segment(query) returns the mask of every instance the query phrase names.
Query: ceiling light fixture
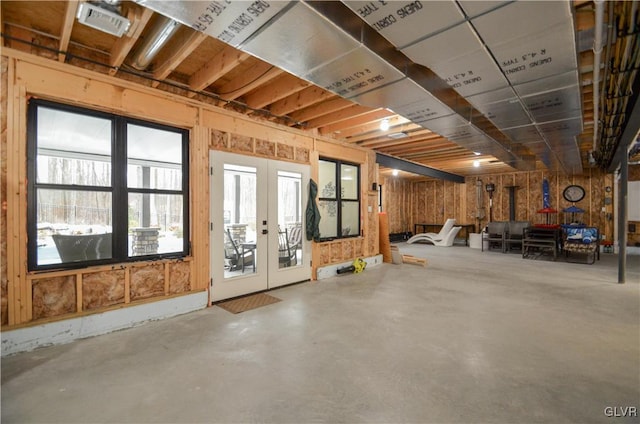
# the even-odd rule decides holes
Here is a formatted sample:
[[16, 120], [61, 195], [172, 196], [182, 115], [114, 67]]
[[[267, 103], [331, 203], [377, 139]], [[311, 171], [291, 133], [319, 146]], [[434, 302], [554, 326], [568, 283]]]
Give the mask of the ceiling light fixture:
[[392, 174], [394, 176], [398, 176], [399, 172], [397, 169], [393, 169]]
[[474, 152], [474, 155], [478, 156], [482, 154], [479, 152]]
[[385, 131], [386, 131], [390, 128], [389, 121], [388, 119], [383, 119], [380, 124], [380, 130]]
[[480, 161], [478, 160], [474, 160], [473, 162], [473, 166], [477, 168], [478, 167], [480, 166]]

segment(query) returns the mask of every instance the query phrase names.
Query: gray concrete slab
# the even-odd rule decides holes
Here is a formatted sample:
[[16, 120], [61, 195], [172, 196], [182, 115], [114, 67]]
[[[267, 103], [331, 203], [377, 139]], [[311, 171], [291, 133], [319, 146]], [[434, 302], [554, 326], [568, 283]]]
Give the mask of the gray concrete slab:
[[[621, 415], [623, 407], [640, 407], [640, 256], [629, 256], [628, 284], [618, 285], [616, 256], [606, 255], [594, 265], [522, 259], [519, 255], [480, 251], [460, 246], [444, 248], [400, 244], [401, 252], [428, 258], [428, 266], [382, 264], [364, 272], [286, 287], [269, 292], [283, 301], [236, 316], [217, 307], [115, 333], [2, 358], [2, 422], [86, 423], [91, 422], [262, 422], [285, 423], [322, 422], [500, 423], [513, 422], [612, 422], [604, 410]], [[637, 417], [618, 418], [613, 422], [639, 422]]]

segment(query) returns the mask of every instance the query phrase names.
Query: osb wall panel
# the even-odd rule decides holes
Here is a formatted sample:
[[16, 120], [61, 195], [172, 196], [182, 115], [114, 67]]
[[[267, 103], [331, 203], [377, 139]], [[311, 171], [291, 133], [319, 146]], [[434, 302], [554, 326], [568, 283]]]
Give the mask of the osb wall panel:
[[125, 302], [125, 269], [118, 270], [83, 274], [82, 281], [82, 298], [83, 310], [89, 310], [119, 304]]
[[341, 243], [342, 245], [342, 249], [341, 258], [345, 259], [346, 258], [352, 258], [356, 256], [352, 240], [345, 240]]
[[466, 178], [467, 186], [467, 216], [473, 216], [476, 206], [475, 195], [475, 184], [477, 180], [481, 180], [483, 189], [483, 205], [486, 211], [486, 218], [482, 220], [483, 227], [489, 220], [489, 195], [484, 189], [487, 183], [494, 183], [496, 187], [494, 192], [492, 213], [494, 221], [504, 221], [509, 220], [509, 195], [508, 186], [513, 185], [517, 186], [515, 197], [517, 220], [527, 220], [535, 224], [542, 224], [547, 222], [546, 215], [537, 213], [543, 206], [543, 193], [542, 186], [545, 179], [549, 182], [549, 196], [551, 208], [558, 210], [558, 214], [550, 215], [549, 223], [564, 223], [565, 216], [562, 210], [572, 205], [562, 197], [563, 190], [569, 185], [574, 184], [580, 185], [585, 188], [586, 193], [585, 198], [575, 205], [585, 210], [582, 220], [586, 225], [598, 227], [605, 236], [611, 237], [612, 223], [606, 216], [602, 209], [606, 195], [604, 187], [611, 184], [611, 177], [600, 171], [588, 168], [583, 175], [569, 176], [562, 173], [543, 171], [519, 172], [471, 177]]
[[331, 262], [331, 247], [330, 243], [318, 243], [320, 244], [316, 244], [316, 248], [319, 248], [320, 265], [330, 264]]
[[343, 259], [342, 246], [342, 241], [338, 241], [340, 242], [334, 242], [330, 243], [330, 247], [331, 251], [330, 253], [331, 263], [339, 262]]
[[228, 133], [220, 131], [213, 129], [211, 131], [210, 144], [210, 148], [216, 150], [224, 150], [228, 149], [228, 139], [229, 141]]
[[255, 152], [257, 155], [264, 156], [271, 158], [275, 157], [276, 151], [276, 143], [265, 140], [259, 139], [255, 139]]
[[525, 172], [519, 172], [514, 174], [514, 184], [516, 187], [514, 191], [516, 215], [516, 220], [521, 221], [530, 221], [530, 212], [528, 208], [528, 189], [527, 191], [528, 183], [528, 174]]
[[354, 251], [353, 253], [354, 257], [360, 257], [365, 256], [365, 251], [364, 253], [363, 246], [364, 244], [362, 239], [359, 238], [354, 240]]
[[232, 133], [230, 137], [230, 149], [239, 152], [252, 153], [254, 150], [253, 140], [251, 137], [234, 134]]
[[628, 167], [628, 181], [640, 181], [640, 165], [633, 165]]
[[32, 281], [33, 317], [34, 320], [58, 316], [70, 313], [76, 312], [76, 279], [75, 275], [47, 278]]
[[168, 264], [169, 268], [169, 292], [173, 294], [186, 292], [190, 290], [190, 263], [186, 262], [177, 262], [175, 263]]
[[389, 224], [389, 233], [396, 233], [409, 231], [409, 223], [412, 212], [411, 203], [408, 198], [411, 196], [410, 190], [411, 186], [408, 180], [395, 177], [381, 178], [383, 198], [383, 211], [387, 213]]
[[296, 161], [304, 163], [309, 163], [310, 161], [310, 150], [306, 148], [300, 147], [296, 147], [295, 152], [295, 157]]
[[149, 266], [139, 267], [135, 267], [131, 269], [130, 282], [130, 297], [132, 301], [156, 296], [164, 295], [164, 264], [154, 264]]
[[294, 147], [285, 144], [279, 143], [277, 145], [277, 157], [281, 159], [295, 160], [294, 151]]
[[0, 110], [4, 111], [0, 115], [0, 206], [0, 242], [0, 324], [4, 325], [8, 324], [8, 291], [7, 268], [7, 229], [6, 225], [7, 217], [6, 201], [7, 173], [7, 112], [8, 63], [8, 59], [4, 56], [0, 58]]

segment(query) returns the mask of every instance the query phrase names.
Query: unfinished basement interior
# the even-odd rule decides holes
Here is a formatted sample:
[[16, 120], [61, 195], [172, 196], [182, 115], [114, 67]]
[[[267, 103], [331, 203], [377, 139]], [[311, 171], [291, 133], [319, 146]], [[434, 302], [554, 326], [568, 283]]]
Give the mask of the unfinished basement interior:
[[640, 399], [640, 1], [515, 1], [109, 0], [1, 1], [0, 74], [0, 217], [1, 419], [7, 422], [274, 422], [497, 423], [518, 422], [637, 422]]

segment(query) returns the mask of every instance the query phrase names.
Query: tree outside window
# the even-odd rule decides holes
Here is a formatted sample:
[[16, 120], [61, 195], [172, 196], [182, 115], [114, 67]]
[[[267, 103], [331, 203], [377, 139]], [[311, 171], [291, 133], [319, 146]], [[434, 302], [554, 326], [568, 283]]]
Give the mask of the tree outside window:
[[29, 197], [28, 202], [29, 269], [66, 268], [133, 260], [137, 257], [177, 257], [188, 255], [188, 131], [75, 107], [33, 99], [29, 105], [28, 150]]

